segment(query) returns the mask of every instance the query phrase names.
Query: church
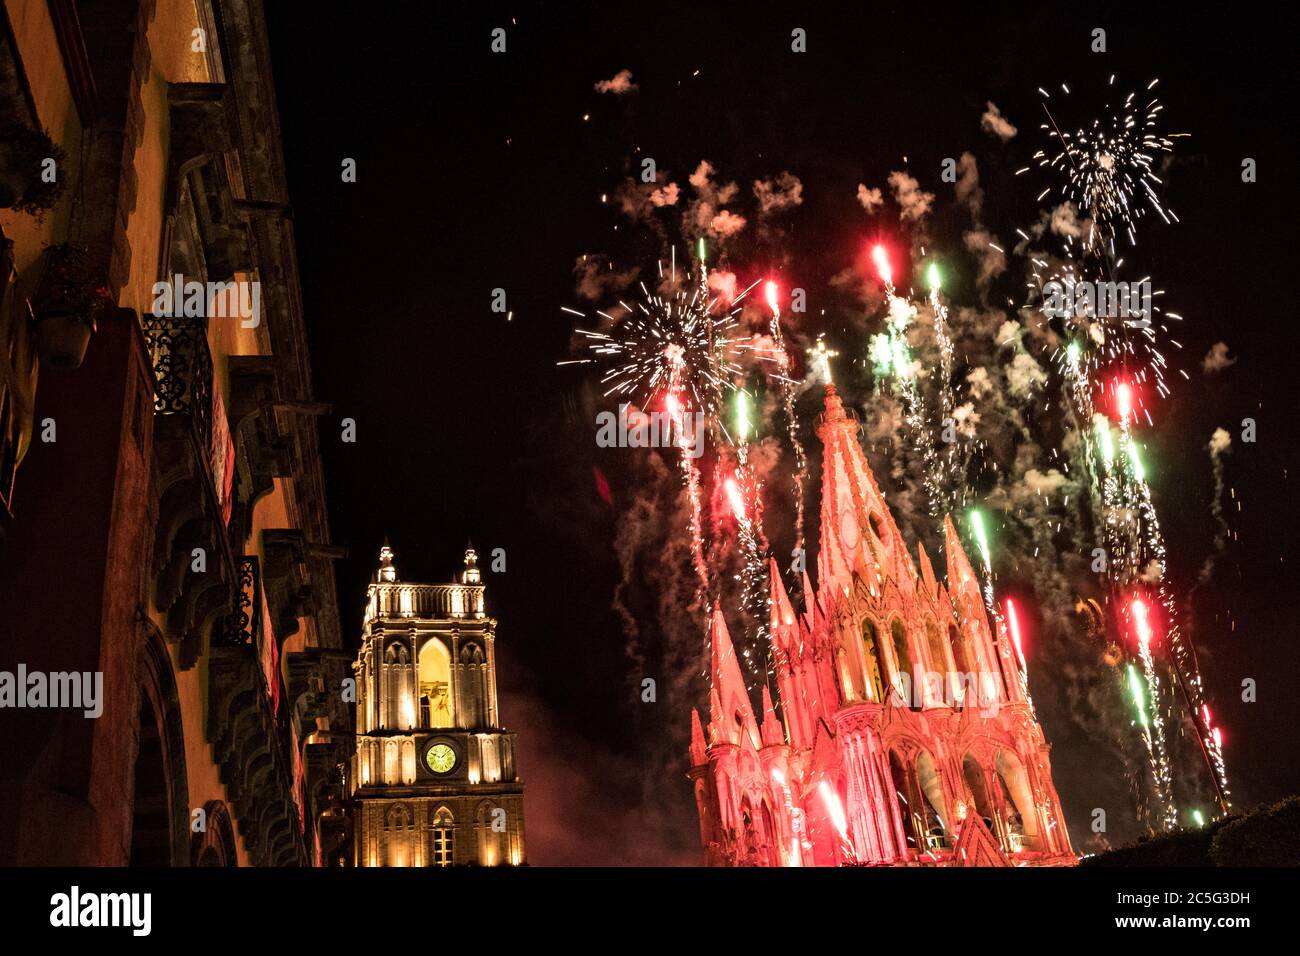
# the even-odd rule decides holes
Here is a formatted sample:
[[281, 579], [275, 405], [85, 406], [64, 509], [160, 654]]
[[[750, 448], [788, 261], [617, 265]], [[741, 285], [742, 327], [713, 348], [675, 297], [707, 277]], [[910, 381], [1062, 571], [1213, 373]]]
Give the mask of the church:
[[368, 588], [360, 650], [355, 664], [357, 739], [349, 775], [353, 801], [354, 865], [363, 866], [524, 865], [523, 787], [516, 770], [515, 735], [499, 727], [495, 651], [496, 621], [486, 614], [485, 589], [472, 543], [464, 553], [464, 571], [450, 584], [422, 584], [399, 580], [392, 549], [385, 542], [374, 577]]
[[859, 443], [860, 424], [829, 384], [817, 430], [823, 449], [817, 588], [803, 572], [801, 609], [796, 612], [774, 563], [771, 568], [770, 615], [774, 687], [762, 688], [761, 713], [754, 708], [721, 610], [714, 609], [711, 625], [711, 697], [707, 723], [693, 710], [689, 777], [693, 783], [706, 862], [714, 866], [821, 866], [848, 865], [954, 866], [1072, 865], [1075, 861], [1050, 769], [1050, 748], [1036, 719], [1017, 651], [1003, 626], [994, 621], [950, 517], [944, 523], [946, 582], [939, 579], [922, 545], [913, 561]]

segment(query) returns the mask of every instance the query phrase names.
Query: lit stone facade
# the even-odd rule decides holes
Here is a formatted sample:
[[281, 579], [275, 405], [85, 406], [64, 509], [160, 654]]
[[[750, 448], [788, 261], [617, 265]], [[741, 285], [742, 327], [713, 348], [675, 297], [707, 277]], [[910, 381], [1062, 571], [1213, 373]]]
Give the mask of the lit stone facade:
[[803, 574], [801, 610], [797, 613], [772, 565], [771, 620], [776, 699], [763, 687], [761, 715], [755, 712], [722, 613], [713, 615], [711, 708], [708, 724], [692, 713], [691, 768], [703, 844], [710, 865], [1061, 865], [1075, 862], [1050, 769], [1049, 748], [1026, 695], [1023, 670], [1004, 628], [990, 622], [980, 585], [950, 519], [945, 519], [946, 584], [938, 580], [922, 546], [914, 564], [858, 441], [859, 426], [830, 385], [817, 433], [824, 444], [817, 590]]
[[473, 547], [465, 551], [465, 570], [453, 584], [422, 584], [399, 581], [391, 549], [385, 544], [373, 582], [369, 586], [361, 644], [356, 663], [357, 744], [351, 774], [354, 800], [355, 862], [360, 866], [518, 865], [525, 862], [522, 786], [515, 765], [515, 735], [499, 727], [494, 650], [496, 622], [485, 612], [485, 592]]

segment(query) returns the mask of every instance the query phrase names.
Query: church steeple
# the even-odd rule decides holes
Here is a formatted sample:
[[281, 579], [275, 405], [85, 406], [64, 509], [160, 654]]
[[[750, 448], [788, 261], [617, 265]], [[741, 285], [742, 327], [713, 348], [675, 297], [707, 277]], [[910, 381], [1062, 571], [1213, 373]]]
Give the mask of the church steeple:
[[462, 575], [462, 583], [476, 585], [481, 583], [481, 574], [477, 566], [477, 554], [472, 544], [472, 540], [468, 540], [464, 558], [464, 562], [466, 569]]
[[825, 407], [818, 430], [823, 446], [821, 513], [821, 548], [818, 567], [819, 585], [828, 596], [836, 596], [851, 585], [854, 570], [879, 579], [880, 584], [892, 577], [905, 591], [913, 586], [916, 572], [904, 542], [858, 439], [861, 426], [856, 418], [846, 411], [834, 385], [828, 384], [825, 391]]
[[379, 553], [379, 566], [374, 580], [379, 583], [393, 583], [398, 580], [396, 568], [393, 563], [394, 553], [389, 544], [388, 538], [386, 536]]

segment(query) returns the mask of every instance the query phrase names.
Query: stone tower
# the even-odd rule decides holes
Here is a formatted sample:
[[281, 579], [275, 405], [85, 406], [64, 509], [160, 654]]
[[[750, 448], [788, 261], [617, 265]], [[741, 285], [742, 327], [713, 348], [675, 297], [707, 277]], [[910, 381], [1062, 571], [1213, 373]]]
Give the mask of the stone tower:
[[356, 664], [357, 745], [351, 771], [355, 818], [355, 864], [361, 866], [521, 865], [525, 862], [523, 791], [515, 763], [515, 736], [499, 726], [494, 647], [496, 622], [485, 612], [485, 592], [472, 543], [464, 553], [465, 570], [450, 584], [412, 584], [399, 579], [392, 550], [385, 541], [373, 581], [369, 585], [360, 647]]

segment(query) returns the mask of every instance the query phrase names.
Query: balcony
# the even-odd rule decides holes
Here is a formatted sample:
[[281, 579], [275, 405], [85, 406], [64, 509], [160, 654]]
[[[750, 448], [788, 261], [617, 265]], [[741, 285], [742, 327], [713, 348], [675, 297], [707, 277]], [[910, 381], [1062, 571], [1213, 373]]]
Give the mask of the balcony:
[[372, 585], [365, 618], [367, 622], [382, 617], [438, 619], [481, 619], [485, 617], [484, 585], [446, 585], [393, 583]]
[[[181, 643], [181, 667], [191, 667], [202, 651], [203, 639], [223, 616], [235, 610], [240, 580], [227, 535], [234, 454], [222, 404], [214, 389], [212, 357], [208, 347], [205, 320], [199, 317], [147, 315], [141, 320], [155, 380], [153, 460], [153, 488], [157, 513], [151, 570], [156, 606], [167, 615], [167, 636]], [[200, 552], [203, 570], [195, 569]]]
[[190, 423], [201, 446], [206, 448], [211, 441], [212, 425], [212, 386], [213, 364], [207, 340], [205, 321], [202, 317], [164, 316], [147, 315], [142, 322], [155, 377], [155, 413], [160, 416], [182, 416]]

